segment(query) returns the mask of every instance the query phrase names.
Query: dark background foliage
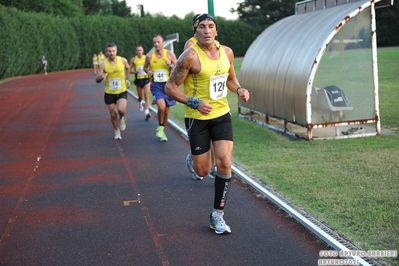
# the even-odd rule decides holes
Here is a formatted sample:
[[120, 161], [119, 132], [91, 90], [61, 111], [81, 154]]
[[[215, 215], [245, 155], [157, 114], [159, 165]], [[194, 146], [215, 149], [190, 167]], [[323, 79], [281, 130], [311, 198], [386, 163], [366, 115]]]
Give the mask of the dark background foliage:
[[[118, 54], [129, 59], [134, 55], [136, 45], [141, 44], [147, 52], [152, 48], [152, 40], [154, 36], [159, 34], [163, 36], [175, 33], [179, 33], [180, 42], [174, 44], [174, 49], [177, 56], [183, 51], [184, 42], [192, 36], [191, 19], [195, 14], [191, 13], [187, 14], [184, 19], [174, 16], [169, 18], [158, 14], [154, 16], [145, 12], [145, 5], [138, 6], [138, 14], [134, 14], [125, 1], [108, 0], [0, 0], [0, 41], [3, 48], [0, 52], [0, 57], [3, 61], [0, 65], [0, 79], [10, 77], [42, 72], [40, 59], [43, 54], [48, 58], [48, 71], [56, 71], [91, 67], [93, 54], [103, 51], [106, 43], [113, 42], [118, 45]], [[238, 4], [237, 8], [229, 11], [239, 14], [239, 20], [232, 21], [216, 16], [218, 23], [218, 41], [231, 47], [234, 51], [236, 56], [244, 56], [247, 49], [261, 32], [274, 23], [295, 13], [295, 1], [291, 0], [270, 1], [258, 0], [246, 0]], [[392, 7], [377, 9], [377, 36], [378, 46], [394, 46], [399, 45], [399, 15], [398, 2]]]

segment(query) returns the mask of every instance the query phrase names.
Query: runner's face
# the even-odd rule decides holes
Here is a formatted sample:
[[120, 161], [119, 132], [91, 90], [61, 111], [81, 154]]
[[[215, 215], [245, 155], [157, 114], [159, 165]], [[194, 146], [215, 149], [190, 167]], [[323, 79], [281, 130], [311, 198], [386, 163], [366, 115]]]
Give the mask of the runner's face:
[[136, 49], [136, 53], [138, 56], [142, 56], [144, 52], [144, 49], [141, 47], [137, 47]]
[[108, 47], [107, 49], [107, 53], [108, 57], [110, 60], [114, 60], [116, 56], [117, 51], [116, 47]]
[[155, 37], [153, 40], [153, 42], [155, 50], [159, 51], [160, 50], [163, 48], [163, 41], [161, 37]]
[[214, 40], [217, 35], [216, 26], [216, 25], [213, 21], [208, 19], [209, 20], [204, 20], [200, 22], [195, 33], [195, 36], [200, 43], [204, 44], [208, 44], [213, 43]]

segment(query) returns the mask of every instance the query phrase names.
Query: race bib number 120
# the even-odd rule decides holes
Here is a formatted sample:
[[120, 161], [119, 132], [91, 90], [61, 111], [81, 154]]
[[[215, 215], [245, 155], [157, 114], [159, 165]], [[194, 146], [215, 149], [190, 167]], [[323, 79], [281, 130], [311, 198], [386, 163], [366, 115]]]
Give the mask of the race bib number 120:
[[224, 74], [216, 76], [211, 76], [210, 79], [210, 85], [209, 89], [210, 91], [210, 98], [213, 100], [217, 100], [223, 98], [227, 96], [227, 88], [226, 84], [227, 78], [229, 74], [227, 73], [228, 74]]

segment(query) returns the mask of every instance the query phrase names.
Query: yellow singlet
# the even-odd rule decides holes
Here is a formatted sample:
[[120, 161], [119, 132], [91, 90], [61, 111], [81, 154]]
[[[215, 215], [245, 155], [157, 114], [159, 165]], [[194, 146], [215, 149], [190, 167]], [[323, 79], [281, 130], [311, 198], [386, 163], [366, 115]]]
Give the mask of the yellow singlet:
[[153, 76], [152, 78], [154, 82], [167, 82], [169, 78], [170, 74], [170, 70], [165, 61], [167, 60], [167, 51], [165, 48], [163, 54], [162, 58], [158, 59], [156, 56], [156, 51], [152, 52], [152, 58], [150, 63], [150, 67], [153, 72]]
[[105, 92], [109, 94], [118, 94], [123, 92], [127, 90], [125, 76], [125, 67], [120, 56], [116, 56], [116, 63], [115, 65], [111, 65], [108, 60], [104, 60], [104, 72], [108, 74], [105, 80]]
[[144, 79], [148, 78], [148, 76], [146, 72], [144, 72], [143, 68], [145, 61], [145, 56], [142, 56], [142, 58], [140, 58], [137, 56], [135, 56], [134, 61], [134, 65], [137, 71], [138, 71], [137, 75], [137, 79]]
[[105, 61], [106, 58], [104, 54], [100, 54], [99, 56], [98, 54], [98, 60], [100, 66], [102, 62]]
[[97, 65], [98, 63], [98, 57], [97, 56], [93, 56], [92, 61], [93, 59], [93, 65]]
[[228, 89], [226, 85], [228, 75], [230, 67], [230, 63], [226, 53], [222, 46], [218, 47], [220, 55], [219, 59], [215, 60], [210, 59], [198, 45], [194, 44], [191, 48], [197, 52], [201, 66], [201, 71], [197, 74], [189, 74], [184, 83], [184, 91], [186, 95], [195, 97], [201, 99], [210, 103], [213, 108], [211, 113], [206, 116], [201, 114], [198, 110], [185, 106], [185, 117], [203, 120], [207, 120], [219, 117], [229, 112], [230, 110], [226, 96]]

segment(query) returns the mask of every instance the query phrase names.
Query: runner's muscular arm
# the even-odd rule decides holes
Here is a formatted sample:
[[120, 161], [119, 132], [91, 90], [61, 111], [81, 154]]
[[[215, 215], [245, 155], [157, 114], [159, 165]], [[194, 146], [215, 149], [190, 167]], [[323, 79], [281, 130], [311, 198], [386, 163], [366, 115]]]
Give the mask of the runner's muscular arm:
[[[183, 92], [178, 88], [185, 80], [189, 74], [196, 74], [200, 72], [201, 68], [197, 54], [193, 49], [188, 49], [181, 54], [177, 62], [176, 66], [173, 70], [165, 88], [165, 93], [172, 98], [181, 103], [186, 104], [188, 103], [189, 97]], [[196, 109], [203, 115], [208, 115], [212, 110], [212, 105], [205, 101], [200, 101]]]
[[172, 70], [176, 65], [177, 61], [175, 54], [172, 51], [168, 50], [167, 52], [167, 56], [168, 60], [166, 60], [166, 62], [167, 66]]
[[101, 63], [98, 71], [98, 74], [95, 79], [96, 81], [96, 83], [101, 83], [104, 78], [106, 78], [107, 74], [108, 73], [104, 73], [104, 63]]
[[165, 89], [165, 93], [172, 98], [181, 103], [187, 104], [189, 97], [183, 92], [178, 88], [182, 84], [189, 74], [192, 67], [197, 57], [195, 51], [189, 51], [192, 49], [184, 51], [177, 61], [175, 67], [172, 71], [169, 79], [166, 85]]
[[129, 89], [131, 85], [130, 82], [130, 66], [126, 58], [122, 58], [122, 61], [124, 65], [126, 71], [125, 75], [127, 88], [128, 87]]
[[146, 56], [145, 62], [143, 68], [144, 70], [148, 75], [150, 78], [153, 74], [153, 73], [150, 69], [150, 63], [152, 58], [152, 54], [150, 51]]
[[137, 74], [137, 71], [131, 71], [136, 68], [135, 67], [134, 61], [135, 57], [132, 57], [130, 61], [130, 73], [133, 74]]
[[223, 48], [224, 48], [230, 63], [230, 66], [229, 75], [227, 79], [227, 83], [226, 84], [229, 90], [235, 93], [240, 97], [246, 102], [249, 100], [250, 96], [248, 90], [240, 86], [239, 83], [238, 79], [237, 79], [234, 67], [234, 54], [231, 48], [227, 47], [228, 46], [223, 46]]

